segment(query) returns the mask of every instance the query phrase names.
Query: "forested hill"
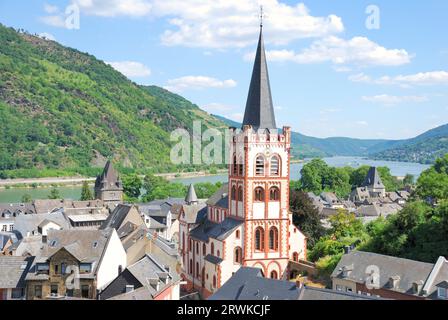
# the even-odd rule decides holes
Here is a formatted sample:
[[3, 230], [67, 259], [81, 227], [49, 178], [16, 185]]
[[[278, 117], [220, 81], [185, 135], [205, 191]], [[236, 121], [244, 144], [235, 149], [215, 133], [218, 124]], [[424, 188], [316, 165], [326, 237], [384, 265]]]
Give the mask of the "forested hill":
[[431, 164], [438, 158], [442, 158], [445, 154], [448, 154], [448, 124], [447, 124], [428, 131], [414, 138], [401, 141], [393, 146], [394, 147], [372, 155], [373, 158], [388, 160], [393, 160], [417, 162]]
[[[357, 139], [342, 137], [318, 138], [307, 136], [297, 132], [292, 132], [292, 154], [297, 157], [302, 158], [339, 156], [363, 156], [381, 160], [387, 160], [409, 162], [416, 162], [428, 164], [434, 163], [435, 159], [442, 157], [448, 153], [448, 124], [428, 131], [414, 138], [402, 140], [393, 140]], [[240, 123], [216, 115], [214, 116], [231, 126], [240, 127]]]
[[17, 32], [0, 24], [0, 170], [7, 170], [27, 168], [71, 168], [101, 166], [106, 158], [111, 157], [123, 166], [153, 168], [157, 171], [176, 170], [169, 160], [170, 152], [170, 132], [176, 128], [191, 128], [194, 120], [203, 120], [206, 126], [222, 128], [224, 124], [185, 99], [158, 87], [142, 87], [134, 83], [105, 63], [90, 55], [35, 36]]

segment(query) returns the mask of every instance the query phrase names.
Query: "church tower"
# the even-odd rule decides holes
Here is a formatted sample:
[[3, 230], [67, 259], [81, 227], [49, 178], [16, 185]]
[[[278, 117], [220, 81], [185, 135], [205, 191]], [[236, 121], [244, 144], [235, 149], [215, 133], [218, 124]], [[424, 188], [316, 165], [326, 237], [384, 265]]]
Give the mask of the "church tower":
[[123, 202], [123, 188], [122, 183], [117, 173], [110, 160], [108, 160], [105, 166], [101, 175], [97, 176], [95, 183], [94, 189], [95, 193], [95, 198], [98, 199], [103, 200], [105, 204], [112, 207]]
[[264, 45], [263, 34], [261, 25], [258, 44], [247, 101], [243, 123], [241, 129], [231, 128], [231, 136], [230, 147], [231, 163], [229, 167], [229, 215], [239, 219], [243, 219], [243, 265], [262, 268], [265, 277], [276, 278], [285, 277], [288, 261], [293, 259], [306, 258], [306, 240], [301, 232], [292, 225], [292, 216], [289, 211], [289, 200], [291, 129], [287, 126], [277, 130]]

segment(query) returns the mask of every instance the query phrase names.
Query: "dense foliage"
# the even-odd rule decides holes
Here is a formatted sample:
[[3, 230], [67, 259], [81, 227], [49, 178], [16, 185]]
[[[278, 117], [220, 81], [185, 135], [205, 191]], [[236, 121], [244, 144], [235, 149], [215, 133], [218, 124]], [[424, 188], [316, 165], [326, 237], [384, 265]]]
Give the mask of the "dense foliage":
[[[439, 256], [448, 256], [448, 154], [444, 157], [436, 160], [435, 164], [421, 175], [417, 182], [415, 194], [402, 210], [394, 215], [390, 215], [386, 219], [381, 217], [365, 225], [353, 215], [343, 210], [329, 219], [331, 227], [321, 238], [312, 240], [316, 243], [309, 252], [308, 258], [316, 263], [321, 275], [327, 279], [340, 259], [344, 252], [345, 246], [361, 250], [427, 262], [434, 263]], [[362, 171], [351, 175], [351, 182], [355, 184], [361, 181]], [[314, 216], [315, 211], [307, 206], [301, 206], [307, 210], [302, 215]], [[414, 177], [408, 176], [405, 183], [412, 183]]]
[[293, 223], [304, 233], [307, 238], [307, 247], [312, 248], [319, 239], [324, 235], [325, 231], [322, 225], [320, 220], [320, 216], [318, 210], [314, 206], [307, 194], [302, 191], [291, 189], [290, 194], [290, 210], [293, 216]]
[[[49, 174], [54, 177], [56, 169], [68, 169], [75, 173], [89, 167], [100, 167], [106, 158], [111, 158], [126, 167], [149, 168], [154, 172], [183, 170], [170, 162], [170, 132], [177, 128], [191, 129], [194, 120], [201, 120], [204, 127], [224, 128], [224, 124], [181, 97], [158, 87], [140, 87], [108, 65], [92, 56], [34, 36], [17, 32], [0, 25], [0, 117], [2, 121], [0, 128], [0, 169], [2, 177], [37, 176], [41, 169], [50, 169]], [[57, 172], [58, 176], [67, 174]]]
[[[353, 188], [361, 186], [367, 174], [369, 167], [367, 166], [362, 166], [356, 169], [349, 167], [330, 167], [322, 159], [314, 159], [302, 167], [301, 174], [301, 180], [292, 186], [307, 192], [312, 192], [318, 195], [322, 192], [335, 192], [340, 198], [347, 198]], [[393, 191], [397, 190], [403, 186], [403, 182], [401, 182], [391, 175], [389, 167], [379, 167], [378, 169], [387, 191]], [[412, 178], [408, 177], [407, 182]]]

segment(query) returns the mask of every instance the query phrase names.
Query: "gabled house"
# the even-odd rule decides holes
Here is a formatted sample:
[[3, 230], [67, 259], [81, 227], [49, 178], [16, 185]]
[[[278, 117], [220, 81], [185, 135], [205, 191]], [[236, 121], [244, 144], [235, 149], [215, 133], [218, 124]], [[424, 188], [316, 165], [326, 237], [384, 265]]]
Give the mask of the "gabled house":
[[147, 254], [141, 259], [135, 263], [129, 266], [108, 285], [100, 294], [100, 300], [106, 300], [110, 299], [115, 300], [179, 300], [180, 277], [174, 272], [170, 272], [170, 269], [160, 264], [155, 256]]
[[446, 299], [446, 291], [445, 284], [448, 280], [448, 262], [444, 257], [440, 257], [436, 264], [428, 263], [367, 252], [359, 251], [353, 251], [344, 255], [331, 275], [334, 290], [353, 293], [358, 293], [366, 295], [377, 296], [389, 299], [408, 300], [435, 299]]
[[22, 257], [4, 256], [0, 256], [0, 300], [23, 300], [25, 297], [25, 290], [26, 284], [24, 279], [27, 274], [30, 267], [34, 258], [32, 257]]
[[65, 296], [79, 298], [96, 299], [97, 291], [102, 289], [126, 268], [126, 253], [114, 228], [106, 230], [48, 230], [47, 242], [43, 242], [25, 279], [27, 284], [27, 299], [57, 299]]

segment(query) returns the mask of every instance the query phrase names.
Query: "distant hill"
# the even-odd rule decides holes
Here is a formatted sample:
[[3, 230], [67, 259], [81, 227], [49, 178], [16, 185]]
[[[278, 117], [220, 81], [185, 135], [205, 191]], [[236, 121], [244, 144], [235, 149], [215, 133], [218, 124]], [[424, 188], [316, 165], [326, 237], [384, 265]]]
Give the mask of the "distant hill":
[[101, 166], [107, 158], [111, 157], [122, 166], [146, 168], [163, 171], [176, 169], [169, 160], [171, 144], [170, 133], [173, 129], [180, 128], [192, 129], [193, 120], [201, 120], [208, 127], [224, 128], [225, 124], [182, 97], [155, 86], [143, 87], [134, 83], [108, 65], [93, 56], [29, 34], [19, 33], [12, 29], [0, 26], [0, 170], [58, 168], [69, 168]]
[[[432, 163], [435, 159], [448, 153], [448, 124], [443, 126], [430, 130], [412, 139], [400, 140], [395, 140], [357, 139], [341, 137], [321, 138], [310, 137], [296, 132], [292, 132], [293, 155], [302, 158], [338, 156], [364, 156], [376, 159], [426, 163]], [[241, 123], [236, 122], [217, 115], [213, 116], [230, 126], [241, 127]]]
[[438, 158], [448, 153], [448, 124], [447, 124], [428, 131], [414, 138], [396, 142], [393, 146], [383, 151], [371, 154], [371, 158], [386, 160], [392, 160], [414, 162], [429, 164], [434, 162]]

